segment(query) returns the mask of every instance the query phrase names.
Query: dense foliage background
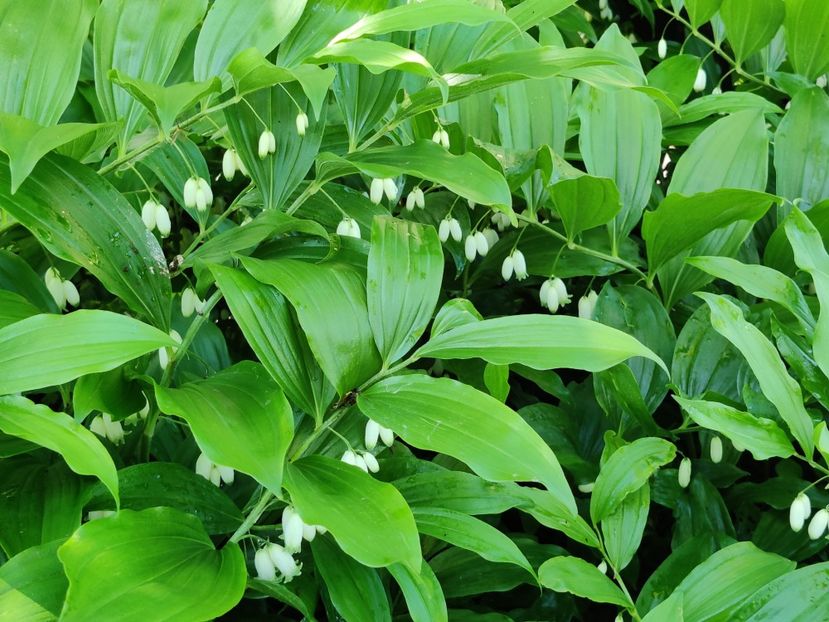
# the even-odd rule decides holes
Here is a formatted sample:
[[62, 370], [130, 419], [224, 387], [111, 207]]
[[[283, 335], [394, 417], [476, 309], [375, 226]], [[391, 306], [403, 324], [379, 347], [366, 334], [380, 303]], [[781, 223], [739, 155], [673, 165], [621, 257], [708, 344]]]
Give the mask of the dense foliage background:
[[829, 4], [822, 0], [210, 0], [0, 0], [0, 565], [0, 621], [283, 619], [370, 621], [646, 620], [650, 622], [829, 620], [827, 544], [829, 363], [829, 120]]

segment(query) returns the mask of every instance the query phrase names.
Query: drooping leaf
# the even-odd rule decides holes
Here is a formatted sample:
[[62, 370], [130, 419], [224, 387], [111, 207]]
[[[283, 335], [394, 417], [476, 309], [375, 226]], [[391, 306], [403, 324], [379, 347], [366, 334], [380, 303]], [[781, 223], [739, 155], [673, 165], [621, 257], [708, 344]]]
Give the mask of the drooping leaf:
[[539, 580], [542, 585], [557, 592], [567, 592], [597, 602], [614, 604], [623, 607], [629, 607], [630, 603], [621, 590], [603, 573], [592, 564], [576, 557], [560, 556], [545, 561], [539, 569]]
[[741, 62], [768, 44], [774, 37], [783, 21], [785, 13], [785, 7], [784, 2], [777, 0], [723, 0], [719, 11], [725, 28], [726, 37], [734, 50], [737, 62]]
[[628, 495], [616, 509], [602, 521], [601, 527], [608, 556], [615, 568], [620, 571], [628, 565], [634, 557], [641, 543], [650, 507], [650, 486], [646, 483], [638, 490]]
[[393, 564], [387, 568], [401, 588], [411, 617], [414, 622], [447, 622], [448, 618], [446, 603], [441, 585], [428, 563], [424, 560], [418, 573], [413, 572], [409, 567], [402, 564]]
[[550, 187], [550, 194], [567, 233], [568, 239], [572, 242], [578, 234], [585, 230], [608, 223], [621, 209], [619, 193], [613, 180], [585, 175], [575, 178], [562, 180]]
[[13, 557], [0, 567], [0, 609], [3, 613], [3, 617], [10, 621], [19, 620], [51, 622], [60, 616], [68, 584], [66, 576], [57, 555], [57, 550], [63, 540], [56, 540], [51, 542], [27, 549]]
[[692, 25], [697, 28], [712, 18], [718, 10], [723, 0], [685, 0], [685, 7], [691, 19]]
[[788, 57], [795, 71], [810, 81], [829, 70], [829, 5], [819, 0], [785, 0], [785, 19], [784, 24]]

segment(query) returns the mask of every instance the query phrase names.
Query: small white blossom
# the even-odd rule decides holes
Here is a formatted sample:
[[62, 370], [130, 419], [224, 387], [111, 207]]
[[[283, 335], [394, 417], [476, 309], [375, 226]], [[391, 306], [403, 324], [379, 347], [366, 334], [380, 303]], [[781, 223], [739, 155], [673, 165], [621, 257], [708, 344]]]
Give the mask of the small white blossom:
[[795, 498], [790, 506], [789, 515], [790, 525], [793, 531], [798, 532], [803, 528], [806, 520], [811, 513], [811, 503], [809, 497], [804, 493], [799, 493]]
[[63, 280], [58, 271], [54, 268], [48, 268], [44, 275], [44, 282], [49, 292], [60, 310], [64, 310], [67, 302], [66, 297], [66, 290], [63, 284]]
[[516, 249], [512, 254], [515, 274], [517, 281], [522, 281], [528, 277], [526, 262], [524, 255], [520, 250]]
[[[166, 370], [166, 369], [169, 364], [169, 357], [168, 348], [160, 348], [158, 351], [159, 364], [162, 370]], [[170, 333], [171, 338], [177, 343], [180, 344], [182, 341], [181, 335], [175, 330], [171, 330]], [[177, 347], [171, 347], [171, 349], [174, 354], [177, 350]]]
[[385, 427], [381, 426], [380, 431], [380, 439], [382, 443], [388, 447], [392, 446], [394, 442], [394, 433], [392, 429]]
[[709, 450], [710, 455], [712, 463], [721, 463], [723, 456], [723, 446], [722, 439], [718, 436], [713, 436], [710, 441]]
[[291, 553], [295, 553], [300, 551], [303, 535], [303, 530], [304, 524], [298, 512], [291, 506], [286, 506], [283, 511], [281, 520], [283, 531], [282, 538], [283, 538], [285, 550]]
[[183, 198], [185, 207], [190, 208], [196, 207], [196, 199], [198, 188], [198, 177], [190, 177], [185, 181], [183, 192]]
[[686, 457], [682, 459], [678, 471], [678, 481], [679, 485], [683, 488], [687, 488], [690, 483], [691, 477], [692, 464], [690, 459]]
[[379, 439], [381, 425], [372, 419], [369, 419], [366, 424], [364, 435], [364, 443], [366, 448], [370, 450], [375, 448]]
[[351, 450], [346, 450], [341, 457], [341, 461], [349, 465], [353, 466], [357, 466], [358, 464], [357, 460], [358, 456], [355, 452]]
[[145, 226], [148, 231], [153, 231], [156, 226], [156, 206], [157, 204], [154, 200], [150, 199], [143, 204], [141, 214], [142, 220]]
[[491, 228], [487, 227], [482, 230], [482, 233], [487, 241], [488, 247], [491, 249], [496, 245], [499, 240], [499, 235]]
[[487, 239], [482, 232], [478, 231], [474, 233], [474, 237], [476, 246], [476, 250], [479, 255], [483, 257], [486, 256], [489, 250], [489, 244]]
[[296, 127], [297, 132], [299, 136], [305, 136], [307, 129], [309, 125], [309, 121], [308, 116], [304, 112], [300, 112], [297, 116], [295, 121]]
[[405, 204], [407, 211], [413, 211], [416, 206], [422, 209], [425, 207], [425, 199], [423, 191], [420, 187], [414, 187], [407, 196]]
[[502, 212], [495, 212], [490, 219], [500, 233], [504, 231], [511, 225], [510, 220], [508, 216]]
[[699, 93], [705, 90], [707, 82], [707, 74], [703, 68], [699, 68], [693, 86], [693, 90], [698, 93]]
[[361, 237], [361, 230], [359, 225], [356, 220], [346, 216], [338, 225], [336, 231], [338, 235], [360, 239]]
[[829, 524], [829, 512], [826, 508], [822, 508], [815, 513], [809, 524], [807, 532], [810, 539], [816, 540], [823, 536]]
[[719, 86], [712, 88], [712, 95], [720, 95], [722, 94], [722, 90], [720, 86]]
[[196, 187], [195, 204], [196, 208], [199, 212], [203, 212], [211, 206], [213, 201], [213, 195], [212, 190], [208, 182], [204, 178], [198, 177], [196, 180]]
[[384, 178], [383, 181], [383, 189], [384, 193], [389, 201], [393, 203], [397, 200], [398, 192], [397, 186], [394, 179], [390, 178]]
[[369, 452], [364, 452], [361, 456], [365, 464], [368, 471], [372, 473], [377, 473], [380, 469], [379, 464], [375, 456]]
[[667, 55], [667, 41], [663, 38], [661, 38], [658, 43], [657, 48], [657, 52], [659, 59], [665, 59]]
[[468, 261], [474, 261], [477, 255], [477, 245], [476, 240], [474, 234], [471, 233], [466, 237], [464, 247], [465, 255]]
[[316, 536], [318, 532], [316, 526], [312, 525], [303, 524], [303, 539], [309, 542], [313, 541]]
[[267, 550], [263, 548], [256, 551], [254, 558], [254, 566], [256, 570], [258, 579], [266, 581], [274, 581], [276, 578], [276, 571], [273, 563]]
[[266, 129], [260, 135], [258, 142], [258, 155], [260, 159], [264, 159], [270, 154], [275, 153], [276, 145], [275, 136], [271, 131]]
[[119, 444], [123, 442], [124, 438], [124, 433], [122, 425], [119, 421], [113, 421], [111, 415], [107, 413], [103, 413], [95, 417], [90, 424], [90, 430], [99, 436], [106, 438], [114, 444]]
[[502, 264], [501, 270], [501, 274], [504, 281], [509, 281], [513, 275], [514, 269], [514, 261], [512, 255], [508, 255], [504, 260]]
[[438, 229], [439, 240], [443, 243], [447, 242], [450, 236], [451, 232], [451, 226], [449, 218], [444, 218], [440, 223]]
[[216, 486], [220, 486], [222, 482], [229, 485], [233, 483], [235, 478], [235, 471], [230, 467], [217, 464], [211, 460], [202, 452], [197, 459], [195, 467], [195, 472], [209, 481]]
[[608, 568], [607, 563], [603, 560], [597, 565], [597, 569], [603, 574], [606, 574]]
[[171, 220], [167, 209], [159, 203], [155, 203], [155, 224], [162, 238], [166, 238], [171, 233]]
[[826, 88], [828, 81], [829, 83], [829, 78], [827, 74], [823, 74], [816, 79], [816, 86], [822, 89]]
[[184, 289], [181, 295], [181, 313], [183, 317], [188, 318], [192, 316], [195, 311], [196, 301], [197, 296], [195, 292], [192, 288], [188, 287]]
[[297, 576], [301, 574], [301, 564], [297, 564], [291, 553], [281, 546], [272, 542], [266, 548], [269, 557], [274, 566], [279, 573], [283, 582], [287, 583]]
[[591, 289], [586, 295], [581, 297], [578, 302], [578, 316], [583, 319], [592, 319], [595, 312], [596, 303], [599, 295]]
[[79, 293], [75, 285], [69, 280], [63, 281], [64, 297], [68, 305], [73, 307], [77, 307], [80, 301]]
[[453, 217], [450, 222], [450, 235], [454, 241], [459, 242], [461, 241], [463, 236], [461, 226], [458, 220]]
[[589, 482], [587, 483], [579, 484], [578, 486], [578, 490], [583, 493], [588, 494], [592, 492], [595, 485], [595, 482]]
[[382, 200], [383, 193], [384, 187], [384, 180], [381, 178], [373, 178], [370, 185], [369, 197], [371, 202], [375, 204], [379, 204]]
[[237, 159], [238, 157], [234, 149], [226, 149], [223, 155], [222, 162], [222, 174], [227, 181], [231, 181], [234, 177], [237, 170]]

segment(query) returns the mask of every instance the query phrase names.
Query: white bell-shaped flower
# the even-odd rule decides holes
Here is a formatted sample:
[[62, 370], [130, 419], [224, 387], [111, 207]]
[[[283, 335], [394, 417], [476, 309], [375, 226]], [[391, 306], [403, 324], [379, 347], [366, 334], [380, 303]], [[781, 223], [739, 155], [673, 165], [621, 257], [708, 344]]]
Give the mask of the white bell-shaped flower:
[[602, 560], [597, 566], [597, 568], [602, 574], [606, 574], [607, 572], [608, 567], [606, 561]]
[[702, 92], [705, 90], [707, 83], [707, 74], [703, 68], [699, 68], [693, 85], [693, 90], [698, 93]]
[[678, 470], [678, 482], [681, 488], [686, 488], [689, 486], [691, 478], [692, 466], [691, 460], [686, 457], [680, 463]]
[[483, 257], [486, 256], [489, 250], [489, 244], [487, 239], [485, 235], [480, 231], [476, 231], [474, 234], [475, 241], [477, 254]]
[[722, 439], [718, 436], [713, 436], [710, 441], [709, 448], [710, 458], [713, 463], [720, 463], [723, 458], [723, 446]]
[[384, 178], [383, 181], [383, 189], [384, 193], [389, 201], [393, 203], [396, 202], [398, 195], [398, 190], [397, 185], [394, 179], [390, 178]]
[[583, 493], [588, 494], [592, 492], [595, 486], [595, 482], [589, 482], [578, 485], [578, 490]]
[[459, 221], [455, 218], [451, 218], [450, 223], [450, 235], [453, 240], [457, 242], [461, 241], [463, 237], [461, 226]]
[[375, 448], [378, 442], [381, 428], [380, 424], [370, 418], [367, 422], [365, 427], [364, 440], [365, 447], [369, 450], [371, 450]]
[[374, 204], [379, 204], [382, 200], [383, 193], [384, 189], [384, 180], [381, 178], [373, 178], [370, 185], [369, 195], [370, 201]]
[[57, 307], [61, 310], [65, 309], [67, 301], [66, 298], [66, 292], [61, 275], [55, 268], [49, 268], [44, 274], [44, 282], [47, 289], [56, 303]]
[[379, 464], [376, 458], [372, 453], [368, 452], [364, 452], [361, 456], [369, 472], [373, 473], [377, 473], [380, 469]]
[[183, 290], [181, 297], [181, 313], [183, 317], [188, 318], [192, 316], [195, 311], [196, 302], [197, 296], [195, 292], [192, 288], [188, 287]]
[[119, 444], [123, 442], [124, 438], [124, 433], [122, 425], [119, 421], [113, 421], [111, 415], [107, 413], [103, 413], [95, 417], [90, 424], [90, 430], [96, 434], [107, 439], [114, 444]]
[[290, 552], [283, 547], [274, 543], [270, 543], [266, 549], [271, 560], [276, 569], [280, 573], [282, 581], [287, 583], [297, 576], [301, 574], [301, 564], [298, 564]]
[[293, 553], [299, 552], [303, 537], [303, 530], [304, 524], [298, 512], [291, 506], [287, 506], [283, 511], [281, 520], [283, 531], [282, 537], [284, 542], [284, 546], [287, 551]]
[[585, 319], [592, 319], [595, 312], [596, 303], [599, 295], [591, 289], [586, 295], [581, 297], [578, 302], [578, 317]]
[[514, 273], [514, 260], [512, 255], [508, 255], [503, 261], [501, 268], [501, 275], [504, 281], [509, 281]]
[[380, 431], [380, 439], [382, 443], [388, 447], [392, 446], [394, 442], [394, 433], [392, 429], [385, 427], [381, 426]]
[[171, 221], [170, 216], [166, 208], [159, 203], [155, 203], [155, 224], [162, 238], [166, 238], [171, 233]]
[[271, 131], [266, 129], [259, 136], [257, 153], [260, 159], [266, 158], [270, 154], [274, 154], [276, 146], [275, 136]]
[[183, 198], [185, 207], [189, 208], [193, 208], [197, 205], [198, 177], [190, 177], [185, 182], [183, 190]]
[[228, 485], [232, 484], [235, 479], [235, 471], [230, 467], [217, 464], [211, 460], [202, 452], [197, 459], [195, 467], [195, 472], [209, 481], [217, 487], [223, 482]]
[[524, 255], [520, 250], [516, 249], [512, 253], [515, 275], [517, 280], [522, 281], [528, 277], [526, 262]]
[[198, 177], [196, 180], [196, 185], [195, 206], [198, 212], [205, 212], [212, 204], [213, 200], [213, 195], [212, 190], [208, 182], [204, 178]]
[[468, 261], [474, 261], [477, 255], [477, 245], [474, 233], [470, 233], [465, 240], [464, 248], [465, 256]]
[[316, 536], [318, 532], [316, 526], [312, 525], [303, 524], [303, 539], [309, 542], [313, 541]]
[[657, 52], [659, 59], [665, 59], [667, 55], [667, 41], [663, 38], [661, 38], [658, 43], [657, 48]]
[[[161, 348], [158, 350], [159, 364], [162, 370], [166, 370], [170, 360], [169, 355], [168, 348]], [[171, 338], [179, 345], [182, 341], [181, 335], [175, 330], [171, 330], [170, 333]], [[174, 354], [178, 349], [176, 346], [169, 348]]]
[[226, 149], [223, 155], [222, 162], [222, 174], [227, 181], [232, 181], [237, 170], [237, 159], [238, 157], [234, 149]]
[[807, 531], [809, 538], [813, 540], [816, 540], [820, 538], [824, 535], [829, 524], [829, 512], [825, 507], [816, 512], [809, 523]]
[[497, 243], [499, 241], [499, 237], [496, 231], [489, 227], [486, 227], [481, 231], [487, 241], [488, 247], [490, 249], [494, 247]]
[[142, 205], [141, 215], [143, 223], [148, 231], [153, 231], [156, 226], [156, 207], [157, 203], [153, 200], [149, 199]]
[[266, 548], [262, 548], [257, 550], [254, 555], [254, 566], [257, 573], [257, 578], [266, 581], [274, 581], [276, 578], [276, 569]]
[[802, 529], [807, 519], [811, 513], [811, 503], [809, 497], [804, 493], [799, 493], [795, 498], [792, 503], [789, 510], [789, 517], [790, 525], [793, 531], [798, 532]]
[[445, 217], [440, 223], [438, 228], [439, 240], [443, 243], [447, 242], [451, 234], [451, 219]]
[[300, 112], [297, 116], [295, 122], [297, 133], [300, 136], [305, 136], [307, 129], [309, 125], [309, 121], [308, 116], [304, 112]]
[[338, 235], [360, 239], [361, 237], [361, 230], [359, 225], [356, 220], [346, 216], [338, 225], [336, 231]]

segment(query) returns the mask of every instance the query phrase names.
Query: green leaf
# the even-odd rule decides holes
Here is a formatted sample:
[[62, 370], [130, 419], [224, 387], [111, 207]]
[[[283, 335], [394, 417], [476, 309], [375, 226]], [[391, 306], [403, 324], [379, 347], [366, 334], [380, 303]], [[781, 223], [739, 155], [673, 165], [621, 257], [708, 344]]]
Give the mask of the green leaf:
[[744, 447], [751, 452], [756, 460], [766, 460], [772, 457], [787, 458], [794, 455], [795, 451], [786, 435], [773, 420], [755, 416], [751, 414], [717, 402], [701, 400], [690, 400], [675, 396], [674, 398], [695, 423], [705, 428], [713, 430], [727, 437], [736, 445]]
[[86, 167], [68, 158], [56, 155], [50, 155], [41, 161], [15, 194], [11, 194], [8, 168], [0, 164], [0, 206], [31, 231], [47, 250], [62, 259], [84, 267], [112, 293], [123, 300], [132, 310], [149, 319], [162, 330], [169, 331], [170, 313], [170, 283], [166, 262], [157, 241], [144, 225], [136, 212], [113, 186]]
[[829, 580], [829, 563], [824, 562], [806, 566], [781, 575], [761, 587], [733, 611], [729, 619], [734, 622], [770, 622], [783, 619], [794, 620], [817, 620], [829, 617], [829, 601], [826, 597], [826, 587]]
[[16, 254], [6, 250], [0, 250], [0, 289], [7, 290], [19, 294], [37, 307], [41, 312], [54, 313], [59, 312], [55, 302], [45, 285], [44, 278], [36, 273], [29, 264]]
[[[692, 124], [712, 116], [746, 111], [760, 112], [765, 115], [772, 114], [782, 114], [783, 110], [763, 97], [750, 92], [734, 91], [727, 91], [719, 94], [704, 95], [680, 106], [679, 111], [679, 116], [675, 116], [666, 122], [667, 127]], [[706, 184], [711, 173], [706, 166], [706, 178], [689, 179], [687, 183], [693, 184]], [[697, 60], [692, 76], [695, 78], [699, 61]], [[722, 171], [717, 171], [718, 177]], [[752, 170], [746, 173], [753, 174]], [[711, 151], [709, 155], [715, 153]]]
[[393, 430], [407, 442], [419, 448], [446, 454], [464, 462], [481, 477], [495, 481], [534, 481], [543, 483], [560, 502], [575, 515], [575, 502], [560, 466], [553, 452], [519, 415], [497, 400], [469, 386], [447, 378], [433, 378], [421, 375], [407, 375], [387, 378], [358, 395], [358, 406], [366, 416]]
[[8, 325], [40, 313], [40, 310], [22, 296], [14, 292], [4, 290], [0, 290], [0, 329]]
[[613, 180], [586, 175], [560, 181], [549, 188], [551, 198], [564, 226], [569, 241], [575, 241], [575, 236], [583, 231], [605, 224], [615, 217], [621, 208], [619, 193]]
[[735, 53], [736, 61], [741, 62], [767, 45], [774, 37], [783, 21], [785, 13], [785, 6], [783, 0], [722, 0], [720, 13], [725, 29], [726, 36]]
[[252, 47], [267, 55], [289, 34], [299, 20], [306, 5], [306, 0], [216, 0], [209, 11], [200, 31], [195, 50], [193, 74], [197, 82], [216, 76], [220, 76], [237, 53]]
[[638, 490], [626, 496], [618, 508], [602, 521], [601, 527], [604, 537], [607, 554], [614, 568], [621, 571], [630, 563], [640, 546], [647, 520], [650, 504], [650, 487], [646, 483]]
[[188, 422], [199, 447], [211, 461], [247, 473], [276, 495], [281, 491], [285, 455], [293, 437], [293, 413], [282, 391], [261, 366], [251, 362], [241, 362], [207, 379], [188, 383], [177, 389], [170, 389], [155, 385], [156, 397], [160, 409], [165, 413], [180, 416]]
[[389, 603], [383, 584], [376, 570], [366, 567], [342, 552], [330, 538], [322, 536], [314, 539], [311, 544], [315, 566], [326, 586], [331, 601], [338, 612], [346, 622], [368, 620], [380, 622], [391, 622], [391, 615]]
[[64, 383], [86, 374], [107, 371], [158, 348], [174, 345], [170, 337], [150, 326], [127, 316], [99, 310], [81, 310], [65, 315], [40, 314], [0, 329], [0, 348], [7, 356], [0, 361], [0, 395], [43, 388]]
[[684, 622], [683, 595], [681, 592], [675, 592], [652, 610], [642, 618], [642, 622]]
[[393, 486], [376, 480], [356, 467], [328, 457], [317, 455], [303, 458], [290, 463], [286, 471], [285, 486], [304, 521], [327, 528], [343, 551], [362, 564], [371, 567], [382, 567], [399, 562], [419, 570], [422, 560], [416, 525], [410, 509], [401, 495]]
[[[163, 87], [189, 34], [203, 18], [207, 7], [207, 1], [179, 2], [175, 0], [165, 0], [148, 4], [138, 0], [104, 0], [96, 13], [94, 27], [94, 48], [95, 92], [105, 119], [109, 121], [122, 121], [119, 133], [119, 148], [126, 151], [128, 140], [142, 124], [144, 112], [136, 99], [143, 99], [142, 91], [152, 91], [142, 85], [154, 86], [159, 92], [163, 92]], [[114, 87], [110, 72], [134, 78], [134, 87], [140, 89], [135, 99], [123, 90]], [[154, 106], [141, 102], [151, 111]], [[175, 103], [169, 101], [165, 107]]]
[[64, 413], [55, 412], [46, 406], [37, 404], [23, 397], [8, 396], [0, 398], [0, 428], [3, 432], [37, 444], [60, 454], [72, 470], [81, 475], [92, 475], [101, 480], [119, 504], [118, 480], [114, 464], [109, 454], [95, 435]]
[[829, 5], [821, 0], [785, 0], [785, 19], [784, 23], [788, 58], [795, 71], [812, 82], [829, 69]]
[[602, 467], [592, 492], [590, 507], [591, 517], [596, 524], [612, 515], [627, 497], [643, 487], [658, 468], [672, 461], [676, 453], [676, 447], [671, 443], [660, 438], [646, 437], [635, 441], [616, 450]]
[[434, 228], [390, 217], [375, 217], [372, 228], [367, 277], [367, 307], [375, 343], [385, 366], [394, 363], [408, 352], [424, 332], [430, 320], [439, 296], [444, 264], [441, 245]]
[[107, 372], [95, 374], [88, 374], [80, 377], [73, 388], [72, 397], [73, 414], [75, 419], [81, 423], [93, 410], [107, 413], [120, 420], [140, 411], [147, 402], [141, 382], [128, 376], [127, 371], [123, 366]]
[[570, 593], [580, 597], [586, 598], [594, 602], [614, 604], [623, 607], [630, 607], [631, 603], [613, 581], [592, 564], [576, 557], [561, 556], [552, 558], [544, 562], [539, 569], [539, 578], [542, 586], [557, 592]]
[[326, 376], [341, 396], [365, 381], [380, 368], [380, 359], [375, 347], [369, 322], [365, 289], [361, 277], [352, 269], [340, 264], [317, 265], [290, 259], [267, 261], [245, 258], [241, 261], [251, 275], [259, 281], [274, 286], [292, 303], [310, 348]]
[[745, 320], [739, 307], [722, 296], [700, 292], [696, 294], [707, 303], [711, 313], [711, 323], [715, 330], [731, 342], [743, 355], [757, 378], [763, 395], [772, 402], [807, 456], [811, 456], [813, 451], [812, 422], [803, 405], [802, 393], [798, 384], [788, 373], [774, 346], [757, 327]]
[[44, 0], [33, 10], [31, 4], [5, 0], [0, 8], [2, 16], [4, 36], [0, 42], [0, 62], [4, 76], [0, 83], [0, 111], [21, 116], [44, 126], [55, 125], [72, 99], [81, 66], [82, 49], [89, 33], [89, 25], [99, 4], [94, 0]]
[[4, 620], [13, 621], [46, 622], [58, 619], [61, 613], [68, 582], [57, 556], [57, 549], [62, 543], [61, 539], [31, 548], [16, 555], [0, 567], [0, 608]]
[[525, 556], [512, 540], [494, 527], [480, 520], [457, 511], [433, 507], [417, 507], [412, 510], [420, 533], [433, 537], [458, 547], [473, 551], [488, 561], [513, 564], [525, 569], [534, 576], [535, 572]]
[[285, 585], [270, 581], [248, 578], [248, 587], [253, 590], [276, 599], [286, 604], [295, 609], [307, 618], [308, 622], [316, 622], [313, 610], [315, 603], [308, 603], [301, 597], [293, 592], [290, 588]]
[[155, 508], [138, 512], [123, 510], [115, 516], [86, 523], [58, 549], [58, 554], [69, 578], [69, 587], [61, 618], [67, 622], [106, 618], [114, 610], [122, 621], [168, 620], [181, 619], [180, 612], [190, 620], [205, 620], [220, 616], [236, 605], [243, 595], [247, 573], [242, 552], [237, 544], [229, 543], [217, 550], [195, 517], [170, 508]]
[[696, 29], [711, 19], [719, 9], [723, 0], [685, 0], [685, 7], [691, 19], [691, 23]]
[[221, 81], [216, 77], [200, 82], [183, 82], [168, 86], [164, 86], [129, 76], [114, 68], [108, 74], [111, 81], [125, 90], [148, 110], [161, 131], [166, 135], [170, 134], [176, 119], [185, 111], [193, 107], [196, 103], [213, 94], [221, 91]]
[[535, 369], [571, 368], [594, 372], [606, 369], [631, 357], [642, 356], [652, 360], [667, 371], [664, 362], [654, 353], [632, 337], [618, 330], [593, 321], [569, 316], [551, 316], [536, 314], [523, 315], [485, 320], [456, 327], [433, 338], [416, 352], [417, 356], [450, 359], [481, 358], [493, 364], [519, 363]]
[[782, 557], [762, 551], [749, 542], [739, 542], [718, 551], [697, 567], [679, 584], [675, 591], [683, 593], [683, 618], [688, 622], [713, 619], [734, 619], [730, 616], [741, 602], [756, 591], [775, 579], [792, 571], [795, 567], [795, 563]]
[[448, 616], [445, 599], [441, 586], [429, 564], [423, 561], [419, 573], [413, 572], [409, 567], [402, 564], [393, 564], [387, 568], [400, 587], [406, 601], [410, 616], [414, 622], [448, 622]]
[[470, 301], [463, 298], [454, 298], [444, 303], [436, 315], [432, 325], [431, 332], [432, 339], [452, 329], [471, 323], [481, 321], [483, 318]]
[[791, 105], [779, 125], [775, 134], [774, 166], [776, 173], [776, 192], [792, 201], [799, 199], [804, 202], [803, 209], [807, 209], [829, 196], [829, 135], [829, 98], [823, 89], [810, 88], [802, 90], [792, 98]]
[[304, 335], [298, 328], [296, 320], [285, 298], [272, 286], [262, 284], [244, 272], [212, 264], [210, 268], [232, 314], [242, 331], [248, 343], [271, 376], [282, 388], [290, 402], [321, 421], [323, 415], [334, 396], [334, 389], [325, 377], [314, 359]]

